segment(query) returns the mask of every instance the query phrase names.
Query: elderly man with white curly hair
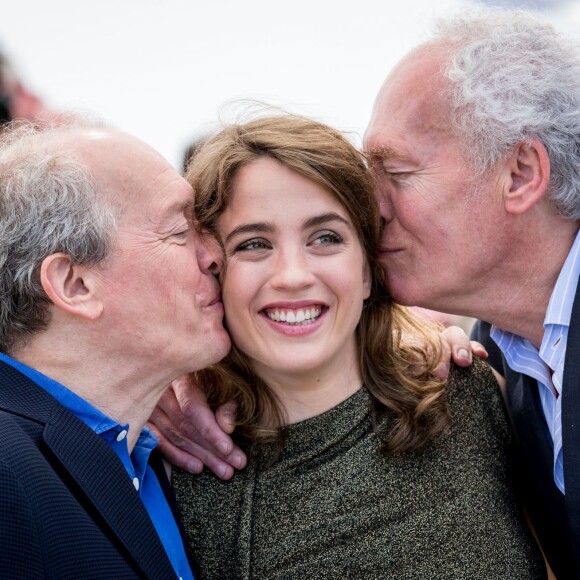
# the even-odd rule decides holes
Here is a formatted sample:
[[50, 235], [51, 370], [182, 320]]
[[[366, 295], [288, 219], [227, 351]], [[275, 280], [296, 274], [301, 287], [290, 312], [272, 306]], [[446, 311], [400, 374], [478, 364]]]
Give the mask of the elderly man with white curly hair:
[[550, 25], [522, 12], [491, 10], [475, 17], [443, 22], [435, 38], [410, 53], [391, 73], [379, 93], [364, 141], [377, 174], [376, 194], [384, 216], [383, 259], [392, 293], [401, 302], [475, 317], [488, 322], [478, 324], [474, 333], [493, 353], [491, 362], [506, 378], [509, 410], [521, 450], [521, 480], [534, 526], [557, 578], [580, 576], [580, 293], [577, 288], [580, 269], [580, 55], [578, 47], [560, 37]]

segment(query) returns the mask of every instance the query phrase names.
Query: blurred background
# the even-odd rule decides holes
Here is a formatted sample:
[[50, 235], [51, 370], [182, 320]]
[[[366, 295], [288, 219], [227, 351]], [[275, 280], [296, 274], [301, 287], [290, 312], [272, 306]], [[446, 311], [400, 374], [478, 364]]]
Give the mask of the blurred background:
[[[50, 116], [50, 110], [92, 110], [120, 128], [138, 136], [163, 153], [178, 168], [188, 143], [213, 129], [220, 113], [227, 118], [228, 104], [239, 99], [257, 99], [317, 117], [351, 133], [358, 144], [369, 117], [373, 99], [386, 74], [398, 59], [427, 35], [432, 18], [479, 4], [474, 0], [332, 0], [294, 0], [291, 4], [260, 0], [102, 0], [92, 3], [73, 0], [3, 2], [0, 24], [0, 52], [9, 59], [3, 67], [9, 79], [3, 91], [10, 93], [0, 106], [22, 106], [21, 113]], [[525, 7], [540, 11], [568, 35], [580, 34], [580, 2], [576, 0], [497, 1], [493, 4]]]

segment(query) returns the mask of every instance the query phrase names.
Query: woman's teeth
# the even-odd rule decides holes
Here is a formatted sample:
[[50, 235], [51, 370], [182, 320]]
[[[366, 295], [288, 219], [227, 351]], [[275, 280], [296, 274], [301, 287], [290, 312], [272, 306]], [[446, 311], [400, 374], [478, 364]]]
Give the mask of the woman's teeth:
[[319, 317], [322, 311], [322, 306], [314, 307], [305, 309], [289, 310], [277, 309], [264, 311], [271, 320], [278, 322], [284, 322], [287, 324], [311, 324]]

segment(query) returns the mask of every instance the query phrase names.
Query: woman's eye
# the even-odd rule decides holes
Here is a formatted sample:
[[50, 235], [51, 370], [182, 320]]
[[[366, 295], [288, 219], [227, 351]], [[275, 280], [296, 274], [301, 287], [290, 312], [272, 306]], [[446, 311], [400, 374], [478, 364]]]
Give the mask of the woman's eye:
[[238, 245], [235, 249], [235, 251], [245, 251], [265, 249], [269, 247], [268, 246], [264, 239], [252, 239], [244, 242]]
[[314, 241], [315, 244], [320, 245], [326, 245], [339, 244], [343, 242], [343, 238], [334, 232], [329, 231], [318, 235]]

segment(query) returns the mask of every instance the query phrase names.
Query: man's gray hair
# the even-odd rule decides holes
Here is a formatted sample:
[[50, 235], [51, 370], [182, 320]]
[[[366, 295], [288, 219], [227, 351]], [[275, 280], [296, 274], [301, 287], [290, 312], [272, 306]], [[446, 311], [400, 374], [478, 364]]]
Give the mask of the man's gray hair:
[[61, 252], [69, 256], [74, 264], [99, 264], [110, 254], [116, 238], [116, 225], [115, 214], [103, 195], [98, 194], [87, 168], [75, 157], [70, 146], [63, 147], [63, 138], [78, 129], [95, 128], [103, 125], [87, 121], [68, 123], [64, 126], [41, 129], [31, 124], [20, 124], [10, 128], [0, 135], [0, 351], [9, 353], [22, 344], [33, 334], [46, 328], [50, 319], [50, 301], [40, 284], [40, 268], [44, 259], [54, 253]]
[[468, 158], [481, 173], [491, 170], [518, 142], [539, 139], [547, 149], [551, 164], [549, 193], [554, 209], [564, 217], [580, 219], [580, 55], [578, 45], [561, 37], [550, 24], [524, 11], [489, 9], [470, 16], [442, 21], [438, 24], [436, 39], [450, 46], [450, 59], [443, 73], [450, 81], [452, 121], [462, 140]]

